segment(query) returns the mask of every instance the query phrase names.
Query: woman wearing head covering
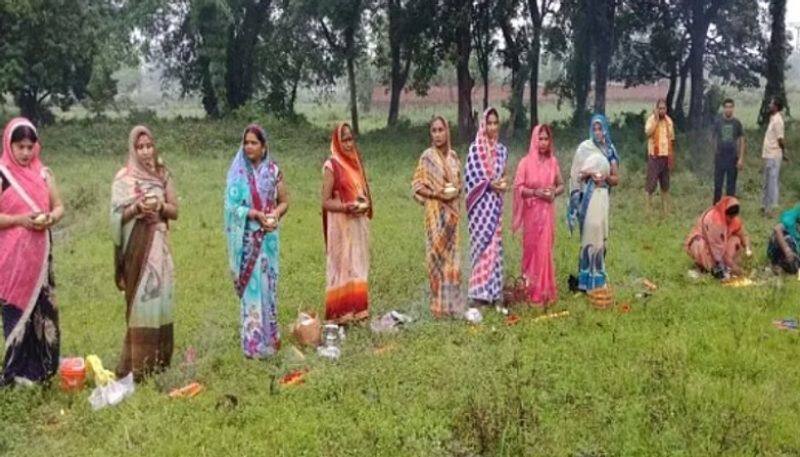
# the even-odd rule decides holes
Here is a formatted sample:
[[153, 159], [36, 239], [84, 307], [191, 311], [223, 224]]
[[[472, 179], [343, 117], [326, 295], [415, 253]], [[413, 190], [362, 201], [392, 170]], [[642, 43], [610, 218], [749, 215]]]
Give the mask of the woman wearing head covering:
[[40, 156], [41, 146], [35, 127], [25, 118], [14, 118], [6, 125], [3, 134], [0, 162], [0, 296], [5, 344], [5, 357], [0, 385], [42, 381], [51, 377], [58, 369], [60, 333], [58, 323], [58, 314], [54, 300], [54, 287], [51, 259], [51, 239], [50, 228], [63, 217], [64, 211], [53, 173], [41, 163]]
[[499, 142], [499, 116], [496, 108], [488, 108], [482, 116], [474, 142], [470, 146], [466, 164], [465, 174], [467, 197], [466, 203], [471, 247], [472, 270], [469, 282], [468, 297], [474, 304], [488, 304], [498, 302], [502, 299], [503, 275], [502, 218], [504, 197], [507, 187], [505, 175], [508, 156], [508, 148]]
[[523, 231], [522, 272], [527, 284], [529, 298], [534, 304], [545, 306], [557, 300], [557, 289], [555, 281], [555, 269], [553, 261], [553, 249], [555, 229], [555, 197], [563, 193], [564, 187], [559, 165], [555, 155], [551, 128], [547, 124], [535, 126], [532, 133], [528, 154], [522, 158], [517, 168], [514, 186], [513, 231]]
[[322, 211], [327, 260], [326, 320], [337, 323], [344, 324], [369, 318], [368, 283], [369, 257], [369, 220], [372, 216], [372, 199], [361, 159], [352, 130], [348, 124], [342, 122], [333, 131], [331, 143], [331, 156], [323, 165]]
[[421, 154], [412, 182], [413, 197], [425, 207], [426, 255], [431, 295], [430, 300], [431, 313], [436, 317], [460, 315], [463, 311], [463, 301], [460, 288], [461, 284], [458, 231], [460, 215], [459, 204], [461, 192], [461, 165], [456, 152], [451, 149], [449, 124], [442, 116], [435, 116], [429, 126], [432, 145]]
[[173, 293], [174, 277], [173, 262], [169, 246], [169, 221], [178, 218], [178, 200], [170, 172], [161, 162], [151, 131], [145, 126], [135, 126], [129, 135], [127, 163], [115, 176], [112, 186], [110, 220], [115, 252], [115, 276], [117, 286], [125, 295], [127, 330], [120, 359], [116, 372], [119, 377], [132, 373], [137, 380], [150, 373], [164, 369], [170, 365], [173, 348]]
[[571, 232], [578, 225], [581, 236], [581, 248], [579, 258], [579, 271], [576, 283], [570, 286], [585, 292], [607, 286], [607, 275], [605, 266], [606, 244], [609, 232], [609, 188], [618, 185], [619, 178], [618, 171], [619, 157], [612, 141], [607, 121], [604, 115], [596, 114], [590, 120], [589, 138], [579, 145], [573, 159], [570, 174], [570, 200], [568, 208], [568, 224]]
[[716, 278], [727, 279], [732, 275], [741, 275], [743, 271], [739, 264], [742, 249], [749, 253], [750, 249], [749, 239], [740, 216], [740, 208], [738, 200], [734, 197], [726, 196], [713, 206], [702, 214], [686, 239], [684, 246], [685, 250], [702, 271], [711, 272]]
[[275, 354], [280, 347], [280, 336], [277, 318], [277, 286], [279, 271], [279, 228], [281, 219], [288, 209], [288, 196], [281, 171], [272, 156], [265, 131], [258, 125], [252, 124], [244, 130], [241, 144], [228, 171], [225, 199], [225, 230], [227, 239], [229, 266], [236, 293], [241, 303], [241, 325], [240, 338], [243, 352], [247, 358], [264, 358]]
[[780, 221], [775, 227], [768, 244], [767, 250], [767, 254], [770, 259], [773, 266], [773, 270], [778, 273], [782, 270], [787, 273], [796, 274], [800, 268], [800, 232], [797, 230], [800, 225], [800, 203], [794, 207], [781, 213]]

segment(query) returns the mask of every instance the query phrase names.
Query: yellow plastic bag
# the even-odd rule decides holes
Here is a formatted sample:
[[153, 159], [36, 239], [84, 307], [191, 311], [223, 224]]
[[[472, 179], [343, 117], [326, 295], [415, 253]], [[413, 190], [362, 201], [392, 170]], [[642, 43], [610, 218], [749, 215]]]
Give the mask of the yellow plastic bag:
[[97, 355], [92, 354], [86, 357], [86, 369], [89, 379], [93, 379], [97, 386], [105, 386], [111, 381], [115, 381], [115, 376], [113, 372], [104, 368], [100, 359]]

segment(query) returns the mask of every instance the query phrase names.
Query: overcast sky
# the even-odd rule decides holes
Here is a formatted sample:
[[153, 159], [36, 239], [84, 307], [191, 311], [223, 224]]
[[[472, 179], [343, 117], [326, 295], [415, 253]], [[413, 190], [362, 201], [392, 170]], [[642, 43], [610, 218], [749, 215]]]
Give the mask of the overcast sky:
[[[787, 13], [786, 17], [788, 26], [786, 31], [791, 31], [794, 36], [796, 29], [792, 26], [795, 25], [800, 26], [800, 0], [788, 0], [787, 3]], [[795, 36], [795, 41], [797, 38]]]
[[790, 0], [786, 2], [786, 26], [787, 24], [786, 31], [792, 33], [792, 43], [794, 43], [795, 49], [799, 48], [798, 43], [798, 36], [796, 27], [800, 26], [800, 0]]
[[800, 23], [800, 2], [796, 1], [787, 1], [787, 23]]

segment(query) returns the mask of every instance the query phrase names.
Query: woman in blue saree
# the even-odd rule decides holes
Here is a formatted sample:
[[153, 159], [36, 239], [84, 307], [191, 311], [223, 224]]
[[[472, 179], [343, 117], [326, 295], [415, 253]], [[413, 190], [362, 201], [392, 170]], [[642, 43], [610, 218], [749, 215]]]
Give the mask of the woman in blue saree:
[[279, 272], [279, 221], [288, 209], [288, 198], [282, 175], [270, 152], [266, 134], [260, 126], [252, 124], [245, 129], [241, 147], [236, 154], [228, 173], [225, 200], [225, 226], [228, 248], [229, 265], [236, 292], [241, 302], [241, 341], [243, 353], [249, 358], [264, 358], [275, 354], [280, 347], [280, 336], [277, 318], [277, 284]]
[[612, 141], [606, 117], [600, 114], [596, 114], [591, 118], [589, 134], [590, 138], [579, 145], [573, 159], [570, 175], [570, 200], [568, 208], [568, 224], [571, 232], [579, 225], [581, 237], [581, 248], [579, 258], [579, 272], [576, 283], [572, 277], [570, 287], [584, 292], [606, 287], [607, 275], [605, 266], [606, 246], [609, 230], [609, 210], [610, 206], [609, 189], [617, 185], [619, 181], [618, 167], [619, 157]]

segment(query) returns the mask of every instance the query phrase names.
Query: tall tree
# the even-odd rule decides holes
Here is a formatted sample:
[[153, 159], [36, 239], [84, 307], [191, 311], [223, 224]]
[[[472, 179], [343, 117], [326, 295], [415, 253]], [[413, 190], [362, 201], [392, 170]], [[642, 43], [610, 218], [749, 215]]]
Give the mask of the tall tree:
[[527, 58], [529, 47], [527, 32], [523, 22], [518, 21], [521, 4], [519, 0], [499, 0], [495, 12], [498, 17], [498, 21], [504, 40], [504, 46], [500, 51], [504, 64], [511, 72], [511, 93], [508, 105], [510, 116], [507, 124], [509, 135], [513, 136], [515, 132], [524, 130], [527, 126], [526, 117], [523, 100], [525, 86], [529, 76]]
[[687, 0], [690, 5], [690, 22], [689, 26], [690, 40], [689, 68], [690, 74], [690, 95], [689, 128], [696, 131], [703, 127], [705, 117], [703, 104], [705, 84], [705, 70], [704, 59], [709, 28], [712, 22], [716, 19], [719, 9], [726, 0]]
[[122, 10], [115, 1], [63, 0], [30, 0], [23, 2], [0, 2], [0, 13], [3, 38], [0, 42], [0, 94], [10, 92], [22, 115], [39, 124], [53, 121], [52, 107], [57, 106], [64, 110], [93, 94], [97, 102], [112, 99], [116, 84], [110, 73], [123, 62], [119, 60], [101, 58], [107, 55], [109, 46], [126, 46], [130, 30], [121, 19]]
[[272, 31], [267, 42], [269, 46], [259, 46], [260, 55], [258, 61], [268, 63], [260, 71], [264, 73], [258, 80], [257, 90], [267, 111], [291, 118], [296, 117], [295, 106], [300, 86], [323, 88], [332, 86], [338, 73], [334, 57], [319, 46], [318, 34], [313, 31], [319, 28], [316, 19], [305, 14], [301, 4], [295, 1], [283, 0], [279, 13], [273, 20]]
[[628, 87], [643, 84], [651, 84], [665, 78], [669, 83], [666, 96], [668, 112], [679, 125], [683, 112], [682, 105], [685, 89], [688, 72], [688, 59], [689, 37], [687, 25], [689, 15], [680, 3], [684, 0], [626, 0], [619, 3], [619, 10], [616, 22], [623, 32], [615, 34], [618, 40], [610, 71], [611, 77], [624, 82]]
[[494, 36], [495, 27], [496, 23], [493, 11], [497, 4], [497, 0], [477, 0], [475, 4], [475, 13], [473, 16], [473, 38], [476, 55], [477, 64], [483, 85], [483, 110], [485, 111], [489, 105], [490, 77], [490, 73], [492, 58], [497, 46], [497, 41]]
[[556, 79], [546, 82], [545, 91], [551, 91], [557, 94], [559, 107], [564, 99], [570, 100], [573, 106], [572, 124], [581, 125], [587, 121], [587, 103], [589, 91], [591, 84], [591, 71], [593, 57], [589, 14], [591, 0], [559, 0], [559, 14], [555, 15], [553, 26], [546, 29], [546, 50], [564, 64], [564, 70]]
[[355, 133], [359, 133], [358, 104], [357, 86], [355, 64], [361, 53], [362, 23], [362, 17], [368, 5], [368, 0], [327, 0], [321, 3], [314, 0], [308, 0], [312, 12], [318, 21], [326, 44], [335, 56], [344, 60], [347, 76], [351, 117], [351, 127]]
[[[378, 47], [376, 62], [379, 68], [389, 67], [388, 81], [390, 92], [390, 101], [387, 125], [392, 126], [398, 123], [401, 96], [411, 77], [411, 85], [419, 95], [427, 93], [429, 81], [436, 73], [440, 60], [440, 52], [435, 25], [436, 11], [436, 3], [424, 0], [383, 0], [388, 26], [388, 54], [381, 43]], [[381, 27], [382, 16], [376, 15], [378, 31]]]
[[271, 0], [181, 0], [164, 4], [156, 3], [149, 15], [145, 15], [141, 22], [154, 44], [145, 41], [145, 51], [149, 58], [161, 62], [165, 67], [164, 78], [178, 80], [184, 94], [199, 92], [207, 115], [217, 117], [230, 110], [238, 108], [250, 100], [254, 93], [254, 79], [260, 76], [262, 65], [256, 60], [260, 53], [256, 51], [256, 46], [262, 45], [267, 39]]
[[[669, 80], [667, 94], [668, 110], [678, 126], [685, 126], [685, 113], [684, 106], [690, 72], [690, 50], [691, 44], [690, 25], [692, 21], [691, 6], [687, 0], [626, 0], [620, 3], [617, 21], [619, 29], [624, 31], [617, 34], [619, 40], [610, 75], [630, 86], [653, 83], [662, 79]], [[703, 62], [708, 76], [715, 77], [723, 83], [742, 88], [758, 86], [763, 40], [759, 29], [751, 24], [758, 23], [760, 11], [758, 0], [728, 0], [723, 3], [706, 35]], [[714, 107], [703, 107], [705, 120]]]
[[240, 0], [231, 2], [232, 20], [228, 28], [228, 43], [226, 55], [226, 93], [228, 106], [232, 109], [240, 108], [254, 96], [255, 81], [258, 76], [255, 68], [257, 55], [256, 50], [259, 41], [269, 35], [270, 29], [269, 15], [271, 10], [271, 0]]
[[530, 47], [528, 54], [530, 76], [529, 80], [530, 96], [529, 94], [530, 126], [531, 130], [539, 122], [538, 117], [538, 96], [540, 56], [541, 54], [543, 29], [546, 19], [549, 14], [555, 14], [554, 9], [555, 0], [527, 0], [527, 11], [531, 28]]
[[455, 64], [458, 89], [458, 136], [461, 141], [468, 141], [474, 131], [474, 123], [472, 102], [471, 98], [474, 81], [470, 73], [470, 59], [472, 47], [472, 27], [474, 10], [472, 0], [445, 0], [440, 11], [441, 17], [440, 23], [442, 28], [443, 36], [451, 58]]
[[590, 22], [594, 37], [592, 42], [595, 66], [594, 91], [594, 112], [604, 114], [606, 105], [606, 93], [608, 77], [608, 71], [615, 44], [615, 16], [617, 0], [595, 0], [591, 2]]
[[337, 72], [331, 64], [335, 59], [318, 45], [322, 35], [317, 17], [309, 14], [307, 5], [299, 0], [177, 0], [169, 3], [156, 0], [141, 0], [131, 3], [137, 11], [137, 24], [149, 38], [143, 42], [144, 54], [165, 67], [164, 78], [179, 81], [183, 94], [199, 93], [207, 116], [217, 117], [253, 101], [260, 101], [270, 113], [280, 116], [293, 116], [298, 87], [303, 83], [328, 85]]
[[569, 71], [572, 85], [574, 110], [572, 119], [574, 125], [582, 125], [586, 120], [587, 103], [590, 86], [592, 57], [589, 11], [589, 4], [591, 0], [578, 0], [573, 2], [572, 18], [573, 22], [572, 38], [573, 54], [569, 67]]
[[760, 125], [766, 124], [769, 120], [768, 106], [772, 97], [776, 97], [786, 104], [785, 77], [784, 75], [787, 57], [791, 48], [787, 46], [786, 25], [786, 0], [770, 0], [769, 4], [770, 26], [770, 39], [766, 55], [766, 67], [763, 74], [766, 79], [765, 92], [760, 111], [759, 120]]

